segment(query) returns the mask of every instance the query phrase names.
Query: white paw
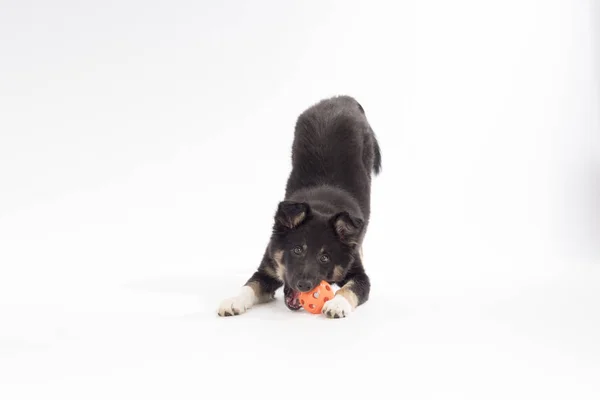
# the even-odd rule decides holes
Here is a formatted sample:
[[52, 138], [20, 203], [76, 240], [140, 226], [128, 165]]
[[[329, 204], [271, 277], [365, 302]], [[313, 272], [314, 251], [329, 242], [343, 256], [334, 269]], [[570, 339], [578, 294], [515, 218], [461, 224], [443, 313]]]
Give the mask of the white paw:
[[343, 318], [349, 316], [352, 310], [352, 306], [346, 298], [340, 295], [336, 295], [333, 299], [325, 303], [322, 309], [322, 313], [331, 318]]
[[253, 290], [248, 287], [244, 287], [238, 296], [229, 298], [222, 301], [219, 307], [218, 314], [220, 316], [230, 316], [239, 315], [244, 313], [254, 305], [256, 298]]

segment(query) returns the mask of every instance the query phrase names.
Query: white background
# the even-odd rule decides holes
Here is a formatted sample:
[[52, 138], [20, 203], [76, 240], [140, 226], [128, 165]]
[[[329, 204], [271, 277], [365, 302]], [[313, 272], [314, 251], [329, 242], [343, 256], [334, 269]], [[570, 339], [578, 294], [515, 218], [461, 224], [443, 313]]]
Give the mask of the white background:
[[[139, 399], [274, 398], [384, 398], [429, 399], [598, 399], [600, 395], [600, 298], [598, 185], [600, 178], [600, 6], [592, 1], [416, 1], [412, 2], [288, 1], [127, 1], [91, 2], [1, 1], [0, 6], [0, 399]], [[344, 321], [288, 311], [280, 299], [237, 318], [217, 318], [216, 310], [221, 298], [233, 295], [259, 264], [289, 171], [292, 134], [296, 116], [317, 100], [337, 94], [351, 94], [362, 104], [383, 148], [383, 172], [373, 185], [373, 214], [365, 246], [365, 264], [373, 283], [371, 300]]]

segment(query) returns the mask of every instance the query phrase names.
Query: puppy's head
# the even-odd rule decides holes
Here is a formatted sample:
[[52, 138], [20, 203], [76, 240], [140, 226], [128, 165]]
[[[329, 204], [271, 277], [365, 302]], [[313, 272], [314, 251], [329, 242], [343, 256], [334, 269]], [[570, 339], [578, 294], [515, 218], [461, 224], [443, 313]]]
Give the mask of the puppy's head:
[[334, 282], [341, 280], [345, 275], [356, 254], [359, 238], [364, 227], [364, 221], [344, 211], [331, 215], [324, 215], [313, 211], [307, 203], [284, 201], [279, 204], [275, 217], [274, 230], [272, 241], [272, 248], [278, 256], [278, 262], [284, 271], [286, 305], [294, 310], [300, 307], [298, 300], [299, 293], [312, 290], [323, 280]]

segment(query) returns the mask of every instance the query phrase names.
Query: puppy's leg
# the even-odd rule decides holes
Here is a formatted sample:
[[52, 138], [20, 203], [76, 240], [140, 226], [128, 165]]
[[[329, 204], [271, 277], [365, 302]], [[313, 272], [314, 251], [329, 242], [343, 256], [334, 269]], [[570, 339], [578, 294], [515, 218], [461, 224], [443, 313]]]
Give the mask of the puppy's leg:
[[230, 316], [242, 314], [256, 304], [267, 302], [274, 298], [274, 294], [277, 289], [283, 285], [278, 268], [277, 263], [269, 256], [268, 252], [266, 252], [260, 265], [256, 272], [251, 276], [241, 289], [237, 296], [228, 298], [222, 301], [217, 312], [219, 316]]
[[346, 277], [340, 283], [341, 288], [336, 293], [334, 298], [325, 303], [321, 312], [331, 318], [342, 318], [346, 317], [359, 306], [363, 304], [368, 300], [370, 291], [370, 281], [363, 268], [361, 263], [357, 260], [350, 270]]

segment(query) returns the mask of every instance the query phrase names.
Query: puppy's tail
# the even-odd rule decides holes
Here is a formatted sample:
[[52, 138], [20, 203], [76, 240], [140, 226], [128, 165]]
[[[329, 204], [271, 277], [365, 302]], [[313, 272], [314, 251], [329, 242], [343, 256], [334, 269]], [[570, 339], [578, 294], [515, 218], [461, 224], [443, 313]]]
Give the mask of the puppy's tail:
[[382, 167], [381, 152], [379, 144], [376, 138], [374, 133], [373, 132], [374, 148], [374, 157], [373, 170], [376, 176], [377, 175], [381, 172]]
[[[382, 163], [381, 150], [377, 139], [373, 130], [369, 125], [369, 130], [372, 136], [374, 156], [373, 165], [373, 171], [376, 176], [381, 172], [382, 167]], [[361, 113], [366, 117], [365, 111], [361, 104], [358, 101], [354, 100], [358, 106]]]

